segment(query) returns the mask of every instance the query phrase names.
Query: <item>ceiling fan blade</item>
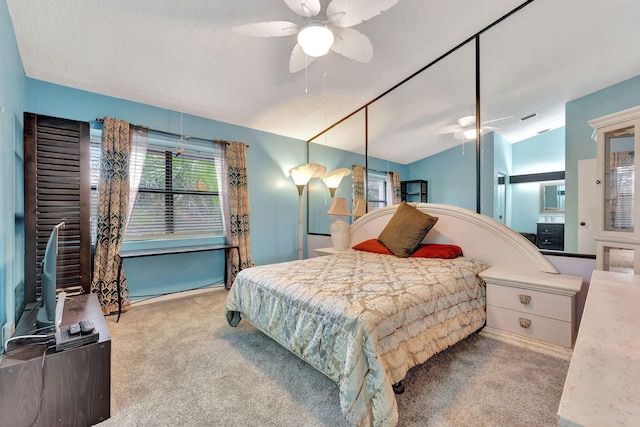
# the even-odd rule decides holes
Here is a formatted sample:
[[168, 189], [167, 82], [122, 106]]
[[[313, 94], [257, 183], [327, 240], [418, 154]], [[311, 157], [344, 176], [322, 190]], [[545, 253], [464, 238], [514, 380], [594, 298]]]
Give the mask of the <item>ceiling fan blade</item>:
[[368, 63], [371, 61], [373, 54], [373, 47], [368, 37], [356, 30], [349, 28], [340, 28], [334, 30], [335, 39], [333, 44], [331, 50], [348, 58], [363, 63]]
[[343, 28], [350, 27], [358, 24], [380, 14], [396, 4], [399, 0], [332, 0], [328, 6], [326, 14], [329, 21], [335, 26]]
[[315, 16], [320, 12], [321, 8], [320, 1], [318, 0], [283, 0], [286, 4], [292, 11], [301, 16], [309, 18]]
[[489, 123], [491, 123], [508, 119], [514, 117], [512, 116], [506, 116], [504, 117], [498, 118], [486, 121], [481, 122], [482, 124], [483, 125]]
[[290, 58], [289, 69], [290, 73], [295, 73], [304, 69], [315, 60], [315, 57], [307, 56], [304, 52], [299, 44], [296, 44], [293, 49]]
[[442, 127], [435, 133], [440, 135], [441, 134], [453, 133], [464, 130], [458, 125], [447, 125]]
[[276, 37], [293, 35], [299, 33], [299, 28], [297, 24], [286, 21], [269, 21], [267, 22], [254, 23], [242, 25], [232, 28], [232, 32], [246, 36], [259, 37]]

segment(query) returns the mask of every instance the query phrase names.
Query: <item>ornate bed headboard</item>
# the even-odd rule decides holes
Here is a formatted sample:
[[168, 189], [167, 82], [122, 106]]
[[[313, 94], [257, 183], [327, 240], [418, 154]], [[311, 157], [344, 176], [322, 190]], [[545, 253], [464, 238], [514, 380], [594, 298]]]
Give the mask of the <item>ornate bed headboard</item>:
[[[444, 243], [455, 244], [461, 247], [465, 256], [483, 260], [491, 266], [519, 267], [523, 270], [558, 273], [557, 269], [539, 252], [538, 248], [527, 239], [518, 233], [493, 219], [467, 209], [448, 205], [425, 203], [409, 203], [419, 210], [439, 218], [438, 222], [427, 234], [423, 241], [425, 243]], [[352, 224], [350, 230], [350, 246], [377, 237], [397, 210], [398, 204], [373, 211], [361, 217]]]

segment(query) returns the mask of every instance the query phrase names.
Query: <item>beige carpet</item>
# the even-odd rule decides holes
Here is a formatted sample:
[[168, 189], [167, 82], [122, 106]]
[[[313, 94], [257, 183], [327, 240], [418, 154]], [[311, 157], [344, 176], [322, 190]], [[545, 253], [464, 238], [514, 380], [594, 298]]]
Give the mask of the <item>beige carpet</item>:
[[[236, 328], [229, 327], [223, 315], [223, 306], [227, 291], [218, 288], [201, 295], [133, 307], [122, 316], [118, 324], [112, 315], [107, 320], [112, 339], [112, 357], [111, 418], [98, 425], [102, 427], [115, 426], [346, 426], [340, 410], [337, 385], [244, 321]], [[411, 370], [406, 377], [406, 393], [397, 396], [401, 426], [556, 426], [556, 413], [569, 363], [477, 335], [473, 336], [435, 356], [426, 363]]]

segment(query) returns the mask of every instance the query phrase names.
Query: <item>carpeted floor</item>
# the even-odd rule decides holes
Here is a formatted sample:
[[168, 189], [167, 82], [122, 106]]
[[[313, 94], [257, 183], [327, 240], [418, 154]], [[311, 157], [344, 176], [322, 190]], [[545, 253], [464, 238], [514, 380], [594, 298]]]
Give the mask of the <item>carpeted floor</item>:
[[[133, 307], [116, 324], [114, 315], [106, 318], [112, 340], [111, 418], [98, 425], [102, 427], [117, 426], [346, 426], [339, 407], [337, 385], [244, 321], [236, 328], [229, 327], [222, 314], [227, 291], [218, 288], [201, 295]], [[556, 426], [556, 413], [569, 363], [564, 361], [480, 336], [476, 334], [430, 359], [427, 363], [412, 369], [405, 380], [406, 392], [397, 396], [400, 426]]]

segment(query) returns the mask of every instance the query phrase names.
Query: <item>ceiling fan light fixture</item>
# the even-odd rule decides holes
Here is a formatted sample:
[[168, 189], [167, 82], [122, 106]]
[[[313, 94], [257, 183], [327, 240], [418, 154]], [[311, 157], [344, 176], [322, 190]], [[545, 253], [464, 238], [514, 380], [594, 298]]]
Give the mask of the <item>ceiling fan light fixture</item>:
[[[468, 139], [474, 139], [476, 135], [476, 130], [474, 127], [473, 129], [469, 129], [464, 131], [463, 133], [465, 138]], [[483, 130], [481, 127], [480, 132], [481, 136], [483, 134]]]
[[299, 44], [307, 56], [318, 57], [325, 55], [329, 50], [333, 44], [334, 40], [334, 35], [330, 29], [320, 24], [310, 24], [299, 31], [297, 39]]

